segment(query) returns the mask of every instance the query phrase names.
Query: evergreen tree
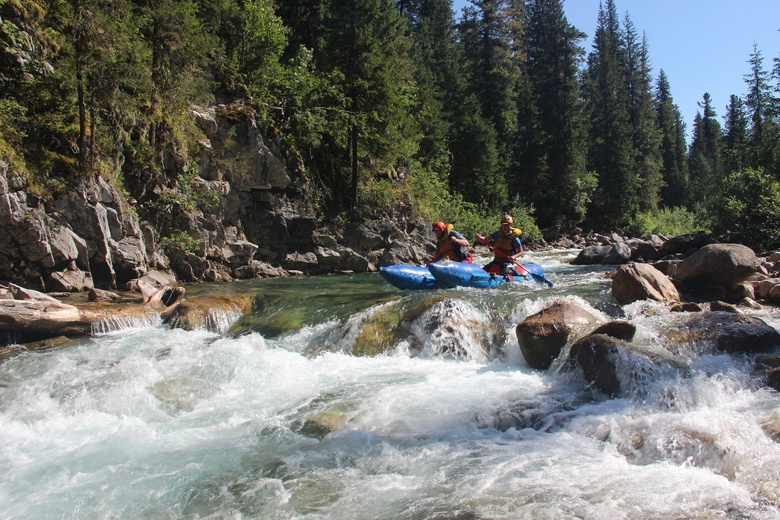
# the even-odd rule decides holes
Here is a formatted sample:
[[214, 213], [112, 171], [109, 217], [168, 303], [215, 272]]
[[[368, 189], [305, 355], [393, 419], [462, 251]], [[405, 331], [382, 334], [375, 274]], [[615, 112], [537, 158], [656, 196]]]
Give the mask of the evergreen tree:
[[[353, 208], [357, 206], [361, 164], [369, 172], [376, 172], [385, 177], [394, 177], [400, 168], [405, 168], [419, 146], [419, 136], [412, 110], [417, 96], [413, 62], [409, 59], [411, 47], [404, 22], [397, 10], [393, 0], [349, 0], [332, 4], [327, 25], [330, 29], [322, 58], [330, 68], [343, 74], [342, 88], [346, 95], [351, 119], [349, 140], [350, 176], [347, 204]], [[362, 181], [372, 182], [371, 175], [366, 175]]]
[[626, 80], [629, 103], [629, 123], [632, 130], [632, 139], [635, 155], [634, 160], [639, 176], [639, 211], [656, 211], [659, 206], [662, 182], [661, 167], [661, 136], [656, 119], [657, 113], [652, 92], [652, 80], [646, 38], [639, 39], [630, 17], [626, 13], [625, 20]]
[[449, 183], [451, 165], [449, 143], [453, 142], [453, 122], [459, 115], [454, 99], [461, 99], [465, 88], [457, 59], [454, 35], [454, 24], [450, 0], [409, 0], [404, 2], [399, 2], [399, 11], [409, 19], [412, 30], [417, 71], [416, 76], [418, 87], [418, 102], [414, 110], [417, 115], [421, 130], [422, 137], [417, 158], [426, 172], [431, 172], [445, 185]]
[[566, 21], [561, 0], [534, 0], [528, 3], [529, 22], [527, 29], [528, 56], [526, 69], [527, 89], [519, 97], [519, 134], [512, 186], [515, 195], [536, 208], [540, 225], [545, 226], [580, 220], [585, 216], [585, 207], [590, 195], [588, 177], [585, 170], [584, 130], [578, 72], [583, 53], [578, 43], [585, 36]]
[[518, 35], [518, 24], [522, 24], [522, 11], [517, 3], [511, 0], [470, 0], [473, 6], [464, 10], [464, 17], [460, 27], [460, 34], [470, 79], [470, 84], [482, 107], [483, 112], [495, 126], [499, 140], [504, 143], [511, 139], [516, 122], [514, 97], [515, 89], [519, 76], [519, 68], [514, 59], [513, 52], [517, 42], [512, 38]]
[[[470, 118], [485, 118], [495, 129], [495, 151], [485, 150], [485, 155], [498, 157], [495, 171], [454, 171], [456, 186], [467, 186], [476, 181], [482, 185], [484, 191], [471, 201], [488, 202], [494, 206], [502, 206], [507, 202], [506, 171], [510, 164], [510, 155], [516, 131], [516, 111], [515, 94], [520, 72], [518, 60], [522, 57], [515, 54], [520, 45], [518, 38], [524, 25], [522, 4], [515, 0], [470, 0], [473, 5], [464, 9], [463, 16], [458, 27], [458, 34], [464, 57], [464, 69], [468, 79], [469, 92], [475, 95], [479, 105], [479, 114], [468, 114]], [[486, 166], [492, 161], [483, 161], [481, 165]], [[467, 159], [460, 164], [472, 162]]]
[[747, 94], [745, 98], [745, 104], [750, 121], [748, 149], [752, 168], [763, 168], [770, 172], [774, 166], [778, 143], [778, 129], [772, 117], [772, 109], [774, 102], [769, 82], [769, 74], [764, 68], [762, 55], [755, 43], [749, 61], [751, 72], [744, 77], [747, 85]]
[[49, 97], [47, 89], [42, 88], [46, 80], [56, 72], [53, 62], [56, 58], [56, 51], [59, 45], [57, 33], [47, 28], [45, 20], [48, 7], [45, 2], [38, 2], [31, 0], [21, 0], [14, 2], [0, 1], [0, 158], [9, 162], [18, 173], [27, 172], [26, 154], [41, 157], [44, 154], [29, 154], [30, 140], [25, 137], [42, 134], [41, 129], [32, 126], [44, 119], [43, 107], [39, 105], [41, 98]]
[[685, 138], [685, 127], [678, 107], [674, 104], [668, 79], [665, 72], [660, 70], [657, 82], [655, 98], [657, 113], [657, 121], [661, 136], [661, 154], [662, 164], [661, 171], [663, 182], [661, 193], [661, 205], [668, 207], [686, 207], [690, 194], [687, 164], [687, 146]]
[[283, 21], [285, 26], [290, 29], [286, 57], [289, 59], [296, 55], [300, 46], [302, 46], [313, 51], [316, 61], [324, 49], [327, 36], [327, 14], [330, 8], [331, 0], [285, 0], [277, 3], [276, 13]]
[[136, 18], [139, 22], [141, 33], [151, 53], [149, 65], [152, 87], [148, 102], [148, 142], [159, 154], [164, 143], [173, 141], [174, 129], [183, 123], [180, 119], [190, 104], [207, 102], [211, 97], [208, 79], [205, 73], [211, 57], [218, 47], [218, 43], [214, 35], [205, 31], [198, 16], [198, 5], [192, 0], [136, 0], [139, 9]]
[[699, 103], [703, 113], [697, 112], [689, 155], [689, 168], [693, 200], [702, 203], [706, 208], [711, 202], [715, 191], [724, 177], [722, 169], [722, 130], [716, 118], [716, 113], [712, 106], [710, 95], [706, 92], [703, 97], [703, 101]]
[[748, 121], [743, 101], [739, 96], [732, 95], [727, 109], [727, 113], [725, 117], [725, 132], [723, 145], [724, 157], [724, 172], [728, 174], [736, 172], [741, 172], [748, 163]]
[[[58, 95], [60, 106], [43, 109], [54, 118], [44, 125], [49, 127], [45, 130], [61, 134], [59, 138], [76, 143], [76, 171], [82, 174], [105, 172], [109, 169], [116, 173], [123, 160], [121, 149], [129, 139], [128, 134], [138, 122], [145, 103], [141, 93], [148, 92], [151, 85], [148, 69], [148, 52], [139, 35], [136, 26], [124, 22], [134, 17], [133, 5], [127, 1], [105, 2], [98, 0], [70, 0], [48, 3], [46, 24], [58, 30], [62, 45], [59, 50], [54, 74], [49, 79], [55, 84], [39, 85], [50, 95]], [[67, 135], [74, 130], [53, 121], [74, 120], [75, 135]], [[63, 148], [58, 151], [64, 159], [71, 153]], [[112, 161], [101, 164], [101, 159], [109, 157]], [[63, 159], [60, 164], [67, 165], [69, 161]], [[65, 167], [72, 172], [71, 166]]]
[[600, 8], [592, 51], [588, 58], [586, 77], [586, 98], [588, 103], [590, 120], [588, 167], [598, 175], [599, 181], [592, 215], [597, 224], [613, 227], [628, 224], [639, 208], [639, 178], [635, 168], [627, 89], [625, 79], [625, 49], [622, 43], [619, 24], [613, 0], [607, 0], [606, 5]]

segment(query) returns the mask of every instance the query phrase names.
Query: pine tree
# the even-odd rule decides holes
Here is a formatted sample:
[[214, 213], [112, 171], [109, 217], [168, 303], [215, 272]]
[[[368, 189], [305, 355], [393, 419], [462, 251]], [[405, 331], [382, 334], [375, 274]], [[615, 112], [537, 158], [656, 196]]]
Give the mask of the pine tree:
[[582, 56], [578, 42], [585, 36], [566, 21], [561, 0], [535, 0], [528, 3], [529, 22], [527, 29], [527, 89], [519, 97], [519, 130], [512, 188], [516, 194], [529, 205], [534, 205], [541, 226], [561, 225], [567, 221], [580, 221], [585, 215], [585, 207], [590, 195], [586, 173], [581, 100], [578, 72]]
[[[480, 184], [482, 192], [468, 198], [475, 202], [484, 202], [501, 208], [507, 201], [506, 171], [510, 164], [512, 144], [515, 138], [517, 117], [516, 112], [515, 94], [520, 72], [518, 60], [522, 57], [515, 54], [519, 45], [518, 38], [524, 23], [521, 3], [515, 0], [471, 0], [472, 6], [465, 8], [458, 29], [458, 35], [464, 58], [464, 70], [469, 84], [468, 95], [473, 94], [478, 102], [479, 113], [471, 113], [466, 116], [477, 121], [484, 119], [493, 127], [496, 139], [480, 138], [483, 144], [494, 142], [495, 150], [485, 150], [486, 160], [480, 162], [483, 168], [493, 163], [488, 157], [497, 157], [494, 171], [462, 169], [463, 164], [472, 164], [473, 160], [467, 158], [454, 162], [453, 175], [453, 186], [471, 191], [470, 187], [476, 182]], [[464, 97], [460, 102], [467, 103], [468, 98]]]
[[596, 172], [599, 178], [592, 216], [597, 223], [611, 227], [625, 225], [632, 219], [639, 207], [639, 177], [636, 172], [632, 147], [632, 133], [629, 123], [629, 113], [628, 94], [625, 79], [625, 49], [622, 42], [614, 1], [607, 0], [605, 7], [600, 8], [592, 51], [588, 58], [586, 89], [590, 118], [588, 167]]
[[192, 0], [135, 0], [139, 7], [137, 17], [142, 35], [151, 53], [149, 68], [151, 72], [152, 89], [149, 98], [148, 116], [149, 121], [148, 140], [157, 153], [161, 153], [161, 147], [173, 137], [172, 129], [180, 124], [177, 120], [193, 102], [205, 102], [211, 97], [205, 70], [212, 54], [218, 46], [215, 36], [205, 31], [198, 17], [198, 5]]
[[712, 105], [710, 94], [704, 93], [703, 101], [699, 103], [702, 113], [697, 112], [689, 156], [689, 168], [693, 200], [707, 207], [712, 203], [714, 194], [724, 177], [722, 167], [722, 130], [716, 118], [716, 113]]
[[[361, 166], [370, 166], [367, 171], [394, 178], [400, 168], [405, 168], [419, 147], [419, 136], [412, 110], [417, 96], [413, 62], [409, 58], [411, 45], [406, 32], [406, 25], [397, 10], [393, 0], [349, 0], [342, 2], [335, 2], [331, 5], [328, 22], [329, 31], [325, 51], [320, 58], [330, 69], [343, 74], [343, 90], [347, 98], [350, 116], [349, 141], [350, 173], [348, 206], [357, 208]], [[364, 183], [372, 180], [369, 175], [364, 177]]]
[[687, 147], [685, 139], [685, 127], [678, 107], [674, 104], [668, 79], [665, 73], [662, 69], [658, 76], [655, 99], [657, 110], [657, 121], [659, 130], [661, 134], [661, 155], [662, 163], [661, 172], [663, 180], [663, 186], [661, 192], [661, 205], [667, 207], [686, 207], [690, 196], [689, 180], [687, 165]]
[[764, 69], [762, 54], [755, 43], [749, 61], [751, 72], [744, 77], [747, 85], [747, 94], [745, 98], [745, 105], [750, 119], [748, 147], [751, 165], [754, 169], [763, 168], [770, 172], [774, 166], [777, 155], [778, 139], [778, 128], [772, 117], [772, 110], [774, 102], [769, 83], [769, 73]]
[[748, 164], [748, 122], [743, 101], [740, 97], [732, 94], [725, 118], [724, 153], [724, 170], [726, 174], [738, 172], [742, 172], [744, 167]]
[[634, 160], [639, 176], [639, 211], [656, 211], [659, 206], [662, 181], [660, 152], [661, 138], [656, 119], [657, 115], [652, 93], [652, 79], [646, 38], [639, 39], [630, 17], [626, 14], [625, 19], [626, 81], [629, 103], [629, 123], [632, 130], [632, 139], [635, 155]]
[[509, 142], [516, 122], [514, 96], [514, 91], [519, 75], [518, 65], [513, 58], [514, 41], [512, 37], [517, 35], [518, 29], [517, 24], [523, 21], [516, 18], [522, 15], [522, 11], [518, 11], [518, 5], [510, 0], [471, 0], [473, 7], [467, 9], [460, 27], [460, 37], [463, 45], [471, 86], [482, 107], [482, 111], [495, 126], [499, 140], [503, 143]]
[[465, 87], [457, 60], [452, 9], [449, 0], [420, 0], [399, 2], [399, 11], [408, 18], [411, 26], [417, 72], [418, 100], [414, 110], [420, 123], [422, 136], [417, 158], [425, 171], [435, 174], [439, 181], [448, 186], [451, 166], [449, 143], [453, 142], [453, 123], [460, 113], [454, 100], [462, 98]]
[[285, 26], [290, 29], [286, 58], [289, 59], [296, 55], [300, 46], [304, 47], [313, 51], [316, 60], [324, 49], [327, 36], [327, 14], [330, 8], [331, 0], [285, 0], [277, 3], [276, 13], [283, 21]]

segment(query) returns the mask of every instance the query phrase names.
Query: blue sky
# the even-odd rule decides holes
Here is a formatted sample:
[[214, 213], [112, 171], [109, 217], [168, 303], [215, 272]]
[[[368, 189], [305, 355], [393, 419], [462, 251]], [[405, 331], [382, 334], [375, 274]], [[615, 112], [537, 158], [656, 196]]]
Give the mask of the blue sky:
[[[646, 35], [655, 83], [659, 70], [663, 69], [669, 81], [674, 102], [679, 106], [689, 136], [698, 107], [705, 92], [709, 92], [721, 126], [731, 94], [736, 94], [744, 98], [746, 88], [744, 76], [750, 72], [749, 60], [755, 43], [764, 57], [764, 70], [771, 71], [775, 59], [780, 56], [780, 0], [616, 0], [615, 4], [622, 23], [627, 12], [638, 33]], [[595, 29], [601, 0], [564, 0], [564, 11], [569, 22], [589, 36], [582, 44], [587, 53], [592, 51], [591, 39]], [[453, 0], [453, 9], [457, 18], [468, 0]]]

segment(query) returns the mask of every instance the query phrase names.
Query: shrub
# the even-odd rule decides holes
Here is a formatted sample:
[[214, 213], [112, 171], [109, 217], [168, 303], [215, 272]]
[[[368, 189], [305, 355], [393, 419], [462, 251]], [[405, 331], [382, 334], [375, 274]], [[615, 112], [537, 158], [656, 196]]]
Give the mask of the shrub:
[[633, 222], [629, 228], [629, 232], [635, 236], [646, 236], [652, 234], [660, 234], [668, 236], [674, 236], [702, 231], [708, 232], [709, 230], [704, 217], [696, 213], [690, 211], [682, 207], [676, 207], [672, 208], [663, 208], [657, 211], [653, 211], [641, 212], [635, 215]]
[[764, 251], [780, 246], [780, 182], [762, 169], [749, 169], [743, 172], [732, 173], [722, 184], [719, 200], [720, 210], [716, 213], [714, 231], [718, 238], [724, 241], [738, 242], [748, 246], [757, 251]]
[[170, 246], [175, 246], [190, 253], [196, 253], [200, 246], [199, 240], [191, 236], [185, 231], [176, 231], [165, 237], [160, 240], [160, 247], [166, 249]]

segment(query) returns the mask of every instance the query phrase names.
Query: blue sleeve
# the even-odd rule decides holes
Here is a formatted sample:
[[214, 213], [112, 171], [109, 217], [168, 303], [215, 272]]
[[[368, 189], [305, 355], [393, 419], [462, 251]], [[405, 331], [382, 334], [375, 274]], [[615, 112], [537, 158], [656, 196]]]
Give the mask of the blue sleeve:
[[513, 250], [517, 251], [518, 250], [521, 248], [522, 248], [522, 242], [520, 238], [519, 237], [515, 237], [517, 238], [514, 238], [512, 244]]

